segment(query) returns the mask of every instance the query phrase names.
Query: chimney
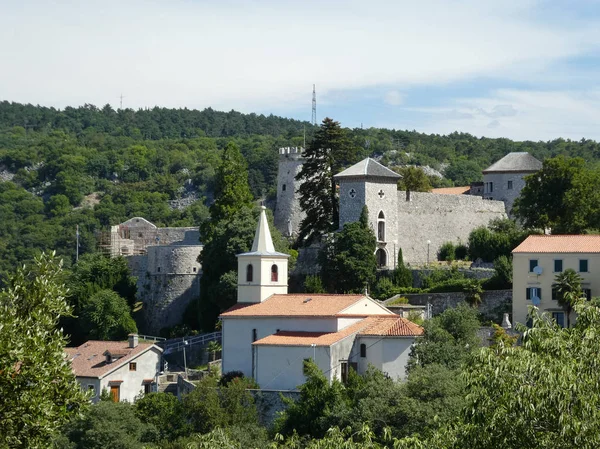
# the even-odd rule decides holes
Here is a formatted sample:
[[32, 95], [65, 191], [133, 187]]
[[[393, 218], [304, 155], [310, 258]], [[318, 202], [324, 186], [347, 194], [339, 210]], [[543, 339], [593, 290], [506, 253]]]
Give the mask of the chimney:
[[128, 335], [129, 348], [134, 348], [138, 346], [138, 335], [133, 333]]

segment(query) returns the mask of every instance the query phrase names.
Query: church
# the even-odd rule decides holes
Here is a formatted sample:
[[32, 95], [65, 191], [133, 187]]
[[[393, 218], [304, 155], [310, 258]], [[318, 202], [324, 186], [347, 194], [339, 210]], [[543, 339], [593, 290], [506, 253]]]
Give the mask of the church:
[[261, 389], [294, 390], [305, 382], [303, 367], [304, 360], [312, 359], [331, 382], [334, 378], [345, 382], [350, 368], [362, 375], [370, 364], [394, 378], [403, 378], [411, 347], [419, 336], [423, 335], [422, 327], [395, 314], [366, 294], [331, 295], [327, 294], [288, 294], [288, 255], [275, 251], [264, 207], [262, 207], [251, 251], [238, 255], [238, 281], [237, 304], [220, 315], [222, 323], [222, 372], [239, 371], [256, 380]]

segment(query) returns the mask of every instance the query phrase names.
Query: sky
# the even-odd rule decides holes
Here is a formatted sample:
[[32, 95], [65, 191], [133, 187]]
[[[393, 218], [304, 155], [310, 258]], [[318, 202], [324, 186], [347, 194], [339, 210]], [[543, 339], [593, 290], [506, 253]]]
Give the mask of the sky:
[[515, 140], [588, 139], [600, 140], [600, 0], [545, 1], [541, 0], [364, 0], [360, 1], [204, 0], [1, 0], [0, 5], [0, 100], [59, 107], [88, 104], [120, 106], [133, 108], [160, 107], [229, 110], [279, 115], [310, 121], [313, 83], [317, 93], [317, 118], [331, 117], [348, 127], [383, 127], [441, 134], [459, 131], [481, 136], [510, 138]]

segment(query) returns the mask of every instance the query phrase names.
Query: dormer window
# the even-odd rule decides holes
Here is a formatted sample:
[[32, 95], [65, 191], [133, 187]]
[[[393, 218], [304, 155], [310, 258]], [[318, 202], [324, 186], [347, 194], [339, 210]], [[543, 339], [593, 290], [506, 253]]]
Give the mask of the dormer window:
[[246, 270], [246, 282], [253, 282], [253, 266], [252, 264], [248, 264]]
[[278, 282], [278, 268], [276, 264], [273, 264], [271, 268], [271, 281], [274, 282]]

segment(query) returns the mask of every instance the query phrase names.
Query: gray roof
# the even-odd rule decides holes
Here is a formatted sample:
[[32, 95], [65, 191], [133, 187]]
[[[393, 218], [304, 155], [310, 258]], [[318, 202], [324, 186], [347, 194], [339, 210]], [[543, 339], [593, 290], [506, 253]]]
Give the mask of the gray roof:
[[512, 152], [502, 158], [483, 171], [483, 173], [502, 172], [535, 172], [541, 169], [543, 164], [527, 152]]
[[357, 177], [380, 177], [396, 179], [400, 179], [401, 175], [398, 174], [374, 160], [370, 158], [366, 158], [334, 176], [334, 178]]

